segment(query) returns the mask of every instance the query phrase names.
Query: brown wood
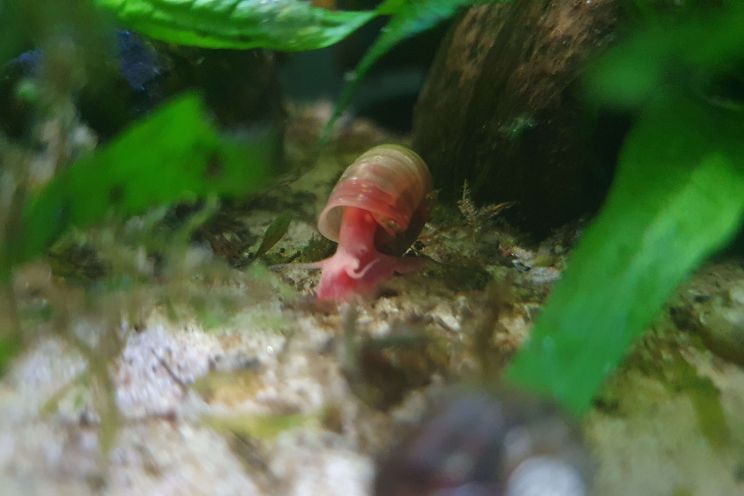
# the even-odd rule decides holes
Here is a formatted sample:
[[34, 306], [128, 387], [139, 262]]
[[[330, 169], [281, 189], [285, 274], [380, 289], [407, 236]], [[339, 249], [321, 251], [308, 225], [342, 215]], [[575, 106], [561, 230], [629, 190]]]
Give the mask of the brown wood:
[[468, 180], [477, 202], [516, 201], [510, 216], [532, 232], [541, 233], [595, 207], [603, 196], [608, 180], [608, 162], [600, 160], [594, 145], [595, 136], [576, 90], [580, 74], [590, 57], [601, 52], [611, 39], [619, 14], [617, 0], [518, 0], [513, 2], [470, 8], [449, 31], [437, 55], [415, 110], [413, 146], [431, 166], [436, 187], [441, 189], [441, 198], [452, 200], [461, 196], [463, 181]]

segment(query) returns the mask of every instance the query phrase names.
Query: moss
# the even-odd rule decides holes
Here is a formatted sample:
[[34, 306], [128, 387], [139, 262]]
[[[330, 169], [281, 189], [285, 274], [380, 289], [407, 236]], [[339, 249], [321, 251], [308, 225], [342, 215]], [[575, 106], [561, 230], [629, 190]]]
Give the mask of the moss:
[[332, 241], [318, 235], [313, 235], [306, 245], [301, 251], [297, 259], [300, 262], [313, 262], [321, 260], [333, 255], [337, 245]]
[[107, 268], [94, 249], [90, 245], [82, 243], [66, 243], [54, 247], [50, 253], [49, 260], [54, 275], [62, 278], [75, 284], [84, 285], [90, 285], [100, 280], [107, 275]]
[[430, 277], [445, 281], [448, 288], [454, 291], [479, 291], [484, 289], [491, 280], [491, 276], [485, 268], [481, 265], [466, 265], [432, 264], [427, 273]]

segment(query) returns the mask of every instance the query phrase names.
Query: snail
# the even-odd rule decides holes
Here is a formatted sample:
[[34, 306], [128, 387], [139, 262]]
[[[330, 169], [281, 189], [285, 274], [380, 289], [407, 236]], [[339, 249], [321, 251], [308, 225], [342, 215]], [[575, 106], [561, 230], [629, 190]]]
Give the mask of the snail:
[[386, 144], [374, 147], [357, 158], [340, 177], [319, 217], [317, 227], [322, 235], [339, 243], [334, 256], [310, 265], [323, 270], [317, 290], [317, 298], [323, 300], [344, 300], [356, 294], [370, 293], [382, 282], [396, 273], [408, 272], [421, 266], [421, 259], [400, 257], [417, 237], [429, 215], [428, 196], [432, 187], [431, 175], [424, 161], [413, 151], [403, 146]]

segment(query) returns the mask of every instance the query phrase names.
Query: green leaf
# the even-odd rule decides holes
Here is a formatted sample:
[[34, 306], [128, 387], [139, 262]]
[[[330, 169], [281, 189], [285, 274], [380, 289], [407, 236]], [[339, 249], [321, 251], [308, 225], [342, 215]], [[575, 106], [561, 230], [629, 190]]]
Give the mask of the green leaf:
[[214, 193], [229, 196], [243, 195], [260, 187], [267, 174], [270, 163], [270, 145], [266, 143], [240, 143], [223, 139], [211, 124], [200, 100], [194, 95], [188, 94], [177, 99], [125, 131], [109, 144], [62, 171], [43, 189], [29, 199], [22, 216], [22, 231], [10, 248], [12, 262], [17, 264], [40, 254], [61, 234], [73, 226], [82, 227], [101, 221], [107, 215], [130, 215], [140, 213], [152, 206], [201, 197]]
[[656, 19], [656, 23], [650, 24], [613, 48], [599, 60], [588, 74], [587, 87], [590, 96], [599, 101], [620, 106], [637, 105], [661, 87], [674, 85], [687, 78], [731, 69], [744, 58], [744, 3], [735, 2], [726, 7], [721, 7], [705, 14], [698, 13], [680, 21], [670, 22], [666, 19]]
[[268, 227], [254, 257], [256, 259], [262, 256], [272, 248], [287, 232], [291, 222], [291, 216], [286, 213], [277, 216]]
[[3, 336], [0, 340], [0, 376], [4, 375], [10, 361], [23, 349], [21, 336], [15, 335], [9, 337]]
[[17, 2], [9, 2], [0, 0], [0, 65], [4, 64], [9, 59], [17, 54], [21, 49], [27, 37], [24, 32], [23, 25], [25, 19], [23, 15], [23, 10]]
[[367, 51], [350, 76], [336, 104], [333, 116], [324, 128], [322, 142], [327, 140], [337, 120], [348, 105], [359, 83], [376, 62], [396, 45], [406, 39], [429, 29], [455, 14], [463, 6], [481, 3], [488, 3], [488, 0], [412, 0], [407, 2], [399, 0], [388, 0], [378, 7], [378, 12], [384, 14], [394, 14], [384, 28], [381, 34]]
[[97, 5], [114, 13], [120, 22], [132, 29], [159, 40], [177, 44], [211, 48], [227, 48], [236, 49], [263, 48], [286, 51], [310, 50], [326, 47], [338, 42], [377, 15], [374, 11], [334, 11], [314, 7], [307, 1], [295, 0], [94, 0]]
[[628, 137], [621, 155], [618, 173], [612, 190], [602, 211], [584, 235], [536, 324], [528, 341], [515, 358], [507, 372], [509, 380], [524, 387], [551, 395], [570, 411], [582, 413], [604, 380], [618, 364], [632, 343], [651, 322], [675, 288], [705, 257], [728, 240], [740, 226], [744, 205], [744, 113], [714, 107], [688, 97], [668, 94], [650, 104]]

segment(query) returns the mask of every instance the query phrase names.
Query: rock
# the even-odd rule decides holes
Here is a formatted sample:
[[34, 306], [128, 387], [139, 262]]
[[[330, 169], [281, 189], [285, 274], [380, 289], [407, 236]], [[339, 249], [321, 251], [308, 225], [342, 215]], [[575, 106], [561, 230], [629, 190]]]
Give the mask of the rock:
[[[537, 2], [521, 0], [513, 2], [471, 8], [449, 31], [437, 55], [415, 109], [413, 147], [429, 164], [443, 199], [454, 200], [461, 196], [464, 181], [468, 181], [477, 202], [516, 201], [507, 214], [532, 233], [542, 233], [597, 206], [607, 188], [613, 160], [600, 160], [603, 152], [613, 156], [613, 146], [593, 146], [595, 138], [575, 89], [577, 80], [587, 60], [602, 50], [610, 41], [619, 17], [618, 2], [614, 0]], [[616, 150], [620, 140], [609, 139]], [[608, 128], [603, 126], [602, 137], [608, 136]]]
[[700, 276], [685, 286], [670, 307], [670, 316], [679, 329], [698, 334], [707, 348], [719, 356], [744, 367], [744, 268], [741, 264], [726, 263], [707, 267], [702, 270]]

